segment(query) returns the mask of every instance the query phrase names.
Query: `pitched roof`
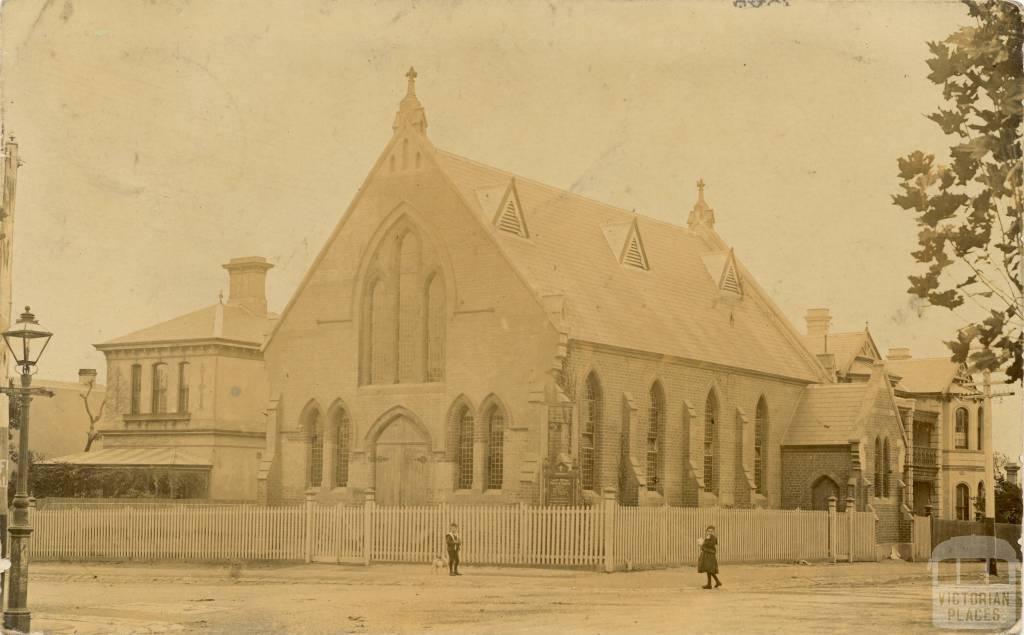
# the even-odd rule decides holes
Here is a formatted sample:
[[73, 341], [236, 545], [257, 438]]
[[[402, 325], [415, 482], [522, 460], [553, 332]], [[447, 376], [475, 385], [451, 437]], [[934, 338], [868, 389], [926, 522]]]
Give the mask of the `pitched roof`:
[[104, 466], [176, 466], [209, 467], [213, 464], [208, 460], [198, 458], [183, 452], [176, 448], [108, 448], [87, 452], [83, 452], [42, 461], [41, 464], [54, 464], [63, 463], [79, 465]]
[[[528, 242], [501, 231], [492, 232], [500, 247], [539, 296], [562, 295], [566, 298], [569, 338], [752, 370], [808, 381], [820, 381], [825, 377], [818, 363], [802, 346], [795, 332], [764, 294], [749, 293], [751, 277], [740, 268], [748, 290], [744, 301], [730, 301], [719, 291], [720, 278], [713, 278], [705, 264], [705, 256], [728, 256], [728, 250], [702, 232], [664, 222], [601, 203], [439, 150], [435, 151], [438, 164], [486, 226], [492, 227], [494, 210], [480, 203], [493, 197], [481, 195], [502, 190], [513, 178], [530, 232]], [[613, 251], [634, 221], [641, 238], [649, 270], [623, 265]]]
[[869, 392], [875, 390], [874, 385], [868, 382], [835, 384], [819, 384], [807, 386], [785, 436], [783, 445], [845, 445], [853, 438], [857, 438], [859, 417]]
[[273, 316], [262, 317], [239, 305], [218, 303], [178, 317], [105, 342], [96, 346], [101, 350], [105, 348], [131, 344], [176, 342], [215, 339], [227, 341], [244, 345], [260, 346], [272, 326]]
[[913, 358], [911, 359], [889, 360], [885, 362], [888, 371], [900, 377], [899, 388], [901, 392], [916, 394], [943, 394], [950, 392], [961, 394], [970, 394], [976, 392], [969, 387], [955, 381], [962, 365], [947, 358]]
[[867, 331], [832, 333], [822, 336], [803, 336], [802, 339], [809, 350], [817, 355], [829, 354], [833, 355], [837, 373], [844, 375], [848, 373], [858, 357], [864, 357], [862, 352], [866, 344], [874, 348]]

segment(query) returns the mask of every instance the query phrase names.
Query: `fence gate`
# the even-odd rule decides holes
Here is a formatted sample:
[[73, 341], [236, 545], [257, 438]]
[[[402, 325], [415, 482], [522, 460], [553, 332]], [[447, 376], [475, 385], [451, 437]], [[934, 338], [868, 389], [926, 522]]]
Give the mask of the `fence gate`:
[[928, 561], [930, 557], [932, 548], [931, 525], [932, 518], [928, 516], [913, 516], [912, 541], [913, 548], [912, 557], [913, 561], [917, 562]]
[[325, 562], [331, 563], [352, 562], [363, 562], [363, 506], [321, 506], [317, 505], [306, 509], [308, 526], [307, 545], [310, 560], [314, 562]]

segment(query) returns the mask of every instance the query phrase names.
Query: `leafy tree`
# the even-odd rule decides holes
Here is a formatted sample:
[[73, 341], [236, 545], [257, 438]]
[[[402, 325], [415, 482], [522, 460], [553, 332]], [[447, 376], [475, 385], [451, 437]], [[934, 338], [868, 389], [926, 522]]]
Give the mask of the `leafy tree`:
[[1021, 290], [1022, 184], [1020, 135], [1024, 89], [1022, 78], [1022, 28], [1019, 8], [1008, 2], [963, 0], [975, 24], [961, 28], [941, 42], [929, 42], [929, 80], [942, 87], [944, 104], [927, 117], [953, 138], [949, 163], [938, 163], [935, 156], [918, 150], [898, 160], [901, 192], [893, 197], [897, 206], [914, 214], [919, 230], [919, 249], [911, 255], [928, 268], [922, 275], [911, 275], [909, 292], [933, 305], [955, 310], [965, 305], [970, 314], [955, 340], [946, 342], [954, 361], [969, 363], [972, 371], [1005, 371], [1008, 383], [1022, 380], [1022, 319], [1024, 307]]

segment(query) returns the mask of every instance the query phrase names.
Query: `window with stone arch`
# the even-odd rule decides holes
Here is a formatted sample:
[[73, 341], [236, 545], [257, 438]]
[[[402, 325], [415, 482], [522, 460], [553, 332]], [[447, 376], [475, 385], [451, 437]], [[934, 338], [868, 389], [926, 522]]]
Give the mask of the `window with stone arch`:
[[717, 444], [719, 408], [718, 399], [713, 389], [709, 393], [705, 404], [704, 423], [703, 459], [704, 488], [706, 492], [718, 493], [718, 467]]
[[154, 414], [167, 413], [168, 370], [166, 363], [157, 363], [152, 366], [152, 388], [151, 411]]
[[984, 447], [984, 407], [979, 407], [977, 414], [977, 436], [976, 449], [981, 451]]
[[955, 493], [955, 504], [957, 520], [970, 520], [970, 494], [969, 487], [966, 483], [961, 483], [956, 486]]
[[968, 449], [968, 425], [969, 415], [966, 408], [961, 407], [956, 410], [955, 415], [954, 442], [955, 449]]
[[890, 497], [891, 459], [890, 447], [888, 438], [886, 438], [883, 443], [882, 456], [882, 496], [886, 497]]
[[600, 458], [599, 443], [599, 436], [602, 425], [603, 409], [601, 386], [595, 373], [591, 372], [587, 377], [585, 385], [580, 431], [580, 457], [581, 487], [586, 490], [595, 490], [597, 479], [597, 468]]
[[463, 405], [456, 416], [457, 434], [457, 489], [471, 490], [473, 484], [473, 449], [474, 427], [474, 416], [468, 406]]
[[438, 254], [431, 244], [409, 219], [398, 220], [379, 243], [366, 268], [369, 273], [362, 297], [360, 345], [360, 383], [373, 385], [443, 381], [446, 310], [445, 288]]
[[883, 496], [882, 481], [883, 462], [882, 453], [882, 445], [880, 437], [876, 437], [874, 445], [874, 496], [879, 497]]
[[487, 427], [486, 478], [486, 490], [501, 490], [503, 486], [504, 452], [504, 439], [505, 417], [503, 410], [496, 403], [488, 411], [485, 419]]
[[348, 486], [349, 470], [349, 458], [351, 442], [351, 426], [348, 411], [339, 406], [334, 416], [335, 440], [334, 487], [344, 487]]
[[766, 451], [765, 446], [768, 435], [768, 407], [765, 399], [762, 395], [757, 404], [755, 414], [754, 447], [754, 475], [756, 491], [761, 494], [765, 494]]
[[308, 462], [308, 488], [321, 488], [323, 481], [324, 435], [323, 427], [319, 411], [310, 414], [307, 420]]
[[665, 401], [664, 392], [660, 382], [655, 381], [649, 389], [648, 402], [648, 423], [646, 439], [646, 484], [649, 491], [661, 491], [661, 481], [660, 477], [662, 464], [661, 447], [665, 424]]

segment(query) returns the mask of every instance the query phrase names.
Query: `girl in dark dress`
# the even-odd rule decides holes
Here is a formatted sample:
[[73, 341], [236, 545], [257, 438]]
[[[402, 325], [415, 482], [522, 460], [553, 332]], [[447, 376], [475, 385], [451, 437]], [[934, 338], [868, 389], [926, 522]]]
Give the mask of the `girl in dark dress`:
[[711, 582], [713, 577], [715, 582], [714, 589], [723, 586], [717, 575], [718, 571], [717, 554], [717, 540], [714, 526], [707, 526], [706, 533], [704, 538], [700, 543], [700, 554], [698, 562], [698, 573], [706, 573], [707, 577], [707, 584], [701, 588], [708, 589], [712, 588]]

